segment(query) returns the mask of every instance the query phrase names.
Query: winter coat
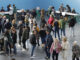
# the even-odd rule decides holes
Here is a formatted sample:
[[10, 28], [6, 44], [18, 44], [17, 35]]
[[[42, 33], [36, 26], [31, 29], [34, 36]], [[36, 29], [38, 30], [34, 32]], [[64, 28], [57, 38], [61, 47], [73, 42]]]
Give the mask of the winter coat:
[[74, 45], [73, 47], [72, 45], [72, 49], [73, 57], [75, 54], [77, 58], [78, 57], [80, 56], [80, 47], [78, 45]]
[[70, 45], [68, 41], [67, 40], [64, 44], [63, 40], [61, 46], [62, 46], [62, 50], [61, 54], [62, 52], [62, 57], [64, 58], [68, 58], [69, 54]]
[[44, 30], [40, 30], [39, 33], [41, 38], [47, 37], [46, 36], [46, 31]]
[[22, 34], [22, 41], [29, 39], [29, 36], [30, 28], [28, 27], [29, 28], [25, 28]]
[[75, 18], [71, 18], [71, 20], [69, 22], [69, 27], [74, 27], [76, 23], [76, 19]]
[[11, 33], [12, 38], [13, 42], [13, 44], [17, 43], [17, 32], [13, 33]]
[[11, 29], [12, 25], [9, 21], [8, 23], [5, 23], [5, 28], [7, 29]]

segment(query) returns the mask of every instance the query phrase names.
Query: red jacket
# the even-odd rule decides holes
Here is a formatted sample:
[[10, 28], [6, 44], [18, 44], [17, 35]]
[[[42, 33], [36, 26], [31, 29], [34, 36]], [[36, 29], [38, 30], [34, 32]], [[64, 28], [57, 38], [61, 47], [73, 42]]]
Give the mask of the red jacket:
[[52, 18], [51, 16], [48, 20], [48, 24], [52, 24], [54, 20], [53, 16]]

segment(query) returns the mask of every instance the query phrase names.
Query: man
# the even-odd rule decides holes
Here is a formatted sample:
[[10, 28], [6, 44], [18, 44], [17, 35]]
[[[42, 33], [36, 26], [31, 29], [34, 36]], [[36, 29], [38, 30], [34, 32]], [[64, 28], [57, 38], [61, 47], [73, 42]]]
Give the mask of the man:
[[66, 23], [62, 15], [59, 21], [60, 23], [61, 35], [62, 38], [62, 32], [64, 36], [66, 35], [65, 32], [65, 27]]
[[15, 20], [18, 20], [16, 19], [17, 17], [16, 16], [17, 10], [15, 5], [13, 3], [13, 12]]
[[5, 12], [4, 7], [2, 7], [1, 10], [1, 12]]
[[29, 47], [28, 44], [29, 35], [30, 29], [28, 25], [23, 28], [22, 38], [23, 48], [26, 49], [26, 43], [25, 43], [27, 40], [27, 51]]
[[30, 42], [32, 46], [31, 58], [34, 58], [34, 55], [33, 54], [36, 47], [36, 33], [37, 33], [34, 29], [33, 33], [30, 38]]
[[3, 34], [5, 31], [5, 26], [6, 20], [6, 16], [3, 16], [1, 20], [2, 30], [1, 28]]
[[22, 21], [19, 21], [19, 26], [18, 24], [19, 32], [19, 44], [21, 45], [22, 34], [24, 25], [23, 25]]
[[21, 12], [21, 19], [23, 23], [24, 23], [26, 12], [25, 13], [24, 8]]
[[47, 36], [46, 34], [46, 40], [45, 49], [46, 55], [45, 59], [51, 60], [50, 59], [50, 51], [49, 53], [53, 40], [52, 36], [50, 35], [50, 31], [48, 29], [46, 32]]

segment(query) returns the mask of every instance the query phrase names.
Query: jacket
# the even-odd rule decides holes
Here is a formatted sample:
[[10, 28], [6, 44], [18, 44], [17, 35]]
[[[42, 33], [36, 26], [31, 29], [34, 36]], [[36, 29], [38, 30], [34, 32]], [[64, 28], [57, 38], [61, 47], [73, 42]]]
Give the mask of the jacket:
[[47, 35], [46, 36], [46, 42], [45, 47], [48, 47], [50, 50], [53, 40], [52, 36], [49, 34]]
[[76, 19], [75, 18], [71, 18], [71, 20], [69, 22], [69, 27], [74, 27], [76, 23]]
[[60, 27], [61, 29], [65, 29], [65, 24], [66, 24], [64, 20], [62, 19], [60, 19], [59, 22], [60, 23]]
[[30, 29], [29, 26], [27, 29], [26, 27], [22, 34], [22, 41], [25, 40], [29, 39], [29, 35]]
[[72, 45], [72, 49], [73, 57], [75, 54], [77, 58], [78, 57], [80, 56], [80, 47], [78, 45], [74, 45], [73, 47]]
[[33, 33], [30, 38], [30, 42], [32, 45], [36, 45], [36, 37]]
[[[59, 42], [57, 44], [56, 53], [59, 53], [60, 52], [61, 46]], [[53, 53], [54, 47], [54, 42], [53, 42], [50, 49], [50, 53]]]
[[52, 24], [54, 20], [55, 19], [50, 17], [48, 20], [48, 23], [52, 25]]

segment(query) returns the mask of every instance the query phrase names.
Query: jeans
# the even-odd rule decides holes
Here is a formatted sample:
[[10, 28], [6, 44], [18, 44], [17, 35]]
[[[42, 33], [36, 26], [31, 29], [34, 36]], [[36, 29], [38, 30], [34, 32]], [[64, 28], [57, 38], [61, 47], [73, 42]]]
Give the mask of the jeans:
[[23, 48], [26, 49], [26, 42], [25, 44], [26, 40], [23, 40], [22, 42], [23, 44]]
[[20, 34], [19, 36], [19, 43], [21, 46], [21, 40], [22, 36]]
[[45, 47], [45, 52], [47, 57], [50, 59], [50, 54], [49, 50], [51, 50], [49, 48]]
[[34, 51], [36, 47], [36, 45], [32, 45], [32, 49], [31, 56], [33, 56]]
[[42, 44], [45, 44], [46, 40], [45, 42], [45, 37], [41, 37]]
[[11, 43], [8, 41], [7, 40], [5, 44], [6, 48], [6, 54], [12, 53], [11, 52]]
[[55, 39], [56, 37], [56, 32], [58, 35], [59, 41], [60, 39], [59, 29], [55, 29]]
[[[53, 59], [54, 60], [58, 60], [58, 53], [55, 52], [57, 51], [53, 51], [52, 57]], [[55, 58], [56, 58], [57, 59], [55, 59]]]
[[17, 50], [15, 44], [13, 46], [14, 51], [13, 51], [15, 55], [17, 52]]
[[76, 60], [74, 59], [78, 60], [80, 60], [78, 59], [80, 58], [75, 55], [73, 55], [72, 60]]
[[70, 32], [71, 36], [74, 36], [74, 27], [70, 27]]
[[62, 32], [65, 37], [65, 29], [61, 29], [61, 38], [62, 36]]

